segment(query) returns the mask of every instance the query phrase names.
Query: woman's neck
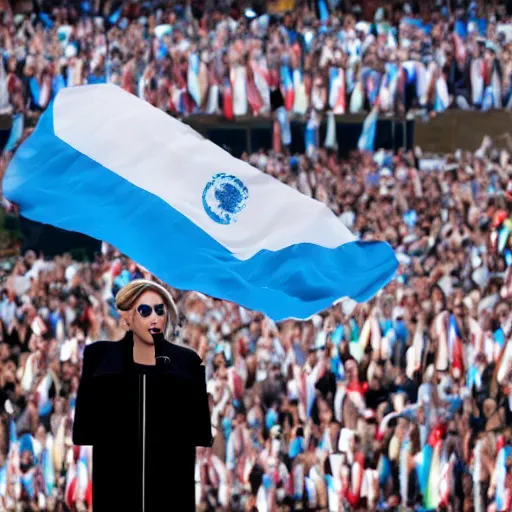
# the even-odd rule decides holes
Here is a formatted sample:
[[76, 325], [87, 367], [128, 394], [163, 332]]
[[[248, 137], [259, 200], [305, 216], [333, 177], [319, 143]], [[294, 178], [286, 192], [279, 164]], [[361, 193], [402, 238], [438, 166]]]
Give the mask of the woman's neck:
[[147, 365], [156, 365], [154, 345], [149, 345], [138, 339], [134, 333], [133, 340], [134, 340], [133, 347], [133, 360], [135, 363]]

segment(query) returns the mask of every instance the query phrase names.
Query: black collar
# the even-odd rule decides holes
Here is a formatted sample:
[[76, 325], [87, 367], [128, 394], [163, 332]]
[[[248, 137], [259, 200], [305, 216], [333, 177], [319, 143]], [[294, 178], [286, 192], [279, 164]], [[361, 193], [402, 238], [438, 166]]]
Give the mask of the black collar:
[[[93, 372], [93, 376], [107, 375], [112, 374], [123, 374], [135, 372], [135, 365], [133, 359], [133, 348], [134, 344], [132, 331], [128, 331], [121, 340], [107, 343], [105, 350], [101, 351], [100, 359]], [[163, 356], [157, 360], [157, 373], [170, 373], [175, 367], [173, 363], [173, 344], [165, 341], [160, 348], [159, 353]]]

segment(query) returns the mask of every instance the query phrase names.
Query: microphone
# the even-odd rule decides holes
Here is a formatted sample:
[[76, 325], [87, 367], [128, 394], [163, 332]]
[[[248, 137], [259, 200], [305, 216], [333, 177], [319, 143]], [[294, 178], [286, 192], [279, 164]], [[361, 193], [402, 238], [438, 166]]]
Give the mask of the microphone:
[[167, 343], [162, 332], [151, 332], [152, 337], [154, 342], [156, 365], [162, 365], [170, 363], [170, 359], [165, 353], [165, 343]]

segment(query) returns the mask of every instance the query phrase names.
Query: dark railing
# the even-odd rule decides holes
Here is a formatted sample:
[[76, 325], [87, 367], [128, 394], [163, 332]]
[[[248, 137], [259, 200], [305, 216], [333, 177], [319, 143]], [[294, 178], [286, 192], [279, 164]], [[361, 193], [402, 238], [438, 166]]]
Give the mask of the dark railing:
[[[252, 153], [262, 149], [272, 149], [273, 129], [272, 120], [261, 118], [240, 118], [233, 121], [228, 121], [221, 117], [213, 116], [191, 116], [182, 120], [187, 124], [213, 142], [222, 147], [226, 147], [234, 156], [238, 157], [244, 152]], [[378, 121], [376, 134], [375, 147], [387, 149], [411, 148], [414, 140], [414, 121], [388, 117], [383, 117]], [[364, 115], [345, 115], [336, 117], [336, 130], [339, 156], [343, 157], [356, 148], [365, 117]], [[302, 120], [294, 120], [290, 122], [292, 143], [289, 149], [292, 154], [305, 152], [304, 136], [306, 121]], [[319, 131], [319, 145], [323, 146], [326, 133], [326, 122], [322, 122]]]

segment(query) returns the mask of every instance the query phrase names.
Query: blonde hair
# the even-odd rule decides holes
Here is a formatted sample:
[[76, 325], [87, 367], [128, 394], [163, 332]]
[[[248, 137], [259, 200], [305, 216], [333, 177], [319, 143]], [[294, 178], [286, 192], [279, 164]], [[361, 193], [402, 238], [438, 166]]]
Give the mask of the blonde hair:
[[170, 292], [161, 285], [153, 281], [142, 279], [137, 279], [132, 281], [119, 290], [115, 298], [115, 304], [119, 311], [124, 312], [130, 311], [135, 305], [139, 298], [147, 291], [152, 291], [161, 296], [167, 310], [166, 326], [165, 331], [165, 339], [173, 338], [174, 328], [178, 321], [178, 309]]

